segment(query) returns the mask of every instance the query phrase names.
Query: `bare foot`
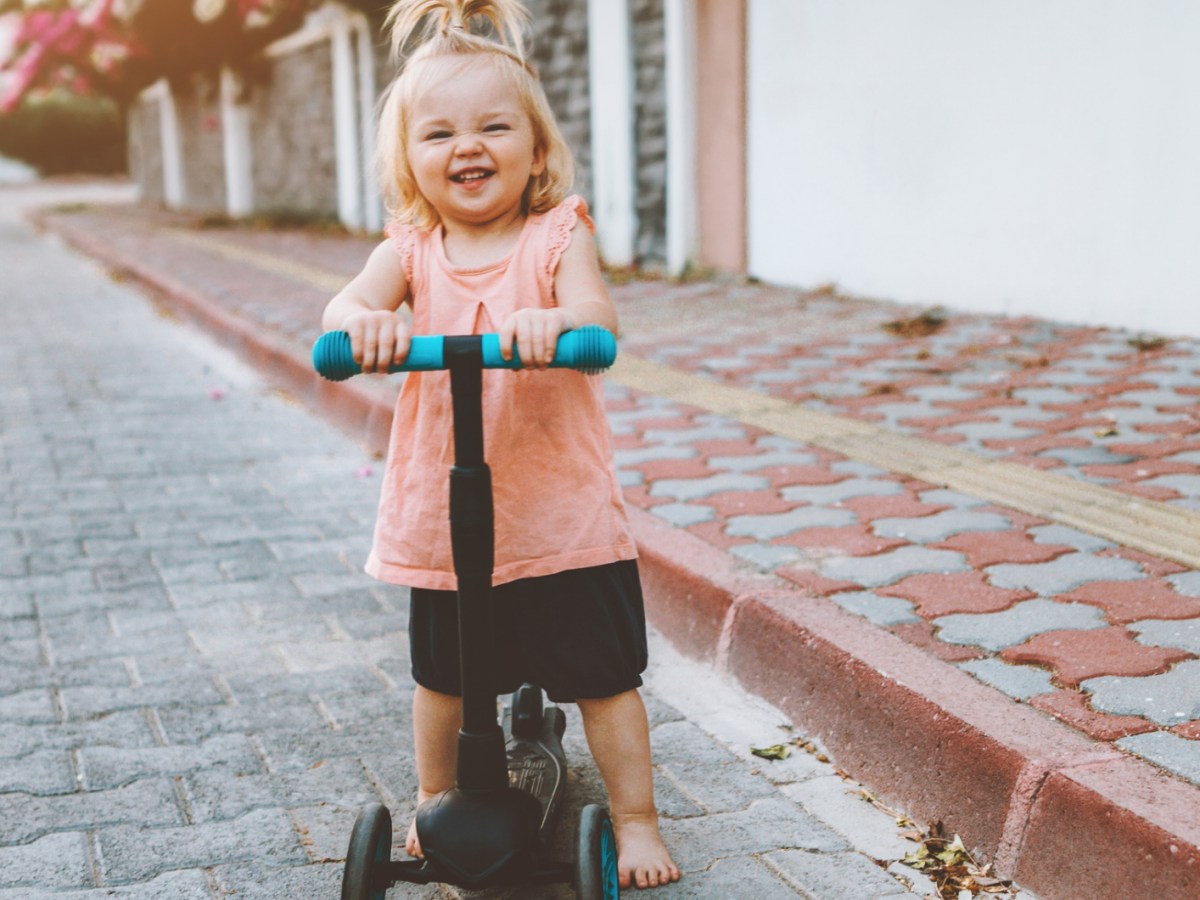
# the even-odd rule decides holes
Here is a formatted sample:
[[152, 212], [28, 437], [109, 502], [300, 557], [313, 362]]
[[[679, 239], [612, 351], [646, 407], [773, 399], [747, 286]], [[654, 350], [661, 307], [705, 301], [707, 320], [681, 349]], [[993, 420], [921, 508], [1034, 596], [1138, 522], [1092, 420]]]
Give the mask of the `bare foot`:
[[[415, 813], [407, 834], [405, 847], [408, 854], [413, 857], [424, 859], [417, 836], [416, 821]], [[437, 795], [420, 790], [418, 792], [417, 804], [418, 808], [422, 803]]]
[[656, 887], [680, 880], [680, 872], [672, 860], [659, 832], [656, 813], [644, 814], [614, 814], [612, 817], [618, 852], [618, 874], [620, 887], [627, 888], [635, 885], [639, 888]]

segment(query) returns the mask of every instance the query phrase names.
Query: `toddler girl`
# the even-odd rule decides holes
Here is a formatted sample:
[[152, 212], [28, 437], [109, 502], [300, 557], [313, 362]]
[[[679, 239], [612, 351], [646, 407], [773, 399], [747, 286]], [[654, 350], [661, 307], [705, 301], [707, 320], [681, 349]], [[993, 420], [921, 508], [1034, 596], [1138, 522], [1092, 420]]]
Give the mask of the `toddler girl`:
[[[602, 279], [585, 202], [567, 194], [573, 179], [572, 160], [535, 74], [524, 58], [521, 35], [528, 13], [514, 0], [400, 0], [390, 12], [394, 50], [408, 57], [382, 100], [377, 157], [392, 225], [361, 271], [325, 308], [323, 326], [349, 332], [355, 359], [369, 373], [406, 358], [412, 334], [499, 333], [506, 359], [516, 347], [526, 368], [547, 368], [561, 332], [592, 323], [617, 331], [617, 317]], [[599, 380], [566, 369], [546, 372], [484, 372], [484, 433], [495, 498], [497, 694], [514, 690], [525, 680], [541, 685], [553, 701], [578, 703], [590, 748], [608, 790], [622, 886], [654, 887], [680, 878], [657, 830], [647, 716], [638, 689], [646, 662], [645, 624], [634, 547], [615, 475]], [[415, 690], [413, 706], [419, 803], [453, 786], [461, 715], [454, 574], [449, 541], [447, 476], [453, 457], [448, 372], [409, 373], [398, 398], [373, 547], [365, 569], [379, 580], [411, 586], [410, 643]], [[414, 823], [405, 842], [410, 855], [421, 856]]]

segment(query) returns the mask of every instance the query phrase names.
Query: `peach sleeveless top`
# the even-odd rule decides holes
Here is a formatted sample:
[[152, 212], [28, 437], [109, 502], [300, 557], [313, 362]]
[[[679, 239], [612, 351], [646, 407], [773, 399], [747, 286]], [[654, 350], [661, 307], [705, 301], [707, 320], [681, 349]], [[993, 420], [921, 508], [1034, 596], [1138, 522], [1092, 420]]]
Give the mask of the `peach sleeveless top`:
[[[483, 373], [484, 453], [492, 474], [496, 526], [494, 584], [637, 557], [612, 461], [611, 436], [604, 410], [602, 379], [563, 369], [541, 371], [488, 370]], [[372, 550], [365, 567], [368, 574], [382, 581], [427, 589], [455, 590], [449, 533], [449, 469], [453, 462], [451, 393], [448, 372], [408, 373], [397, 401]], [[515, 247], [504, 259], [483, 268], [457, 268], [446, 257], [440, 229], [429, 231], [402, 226], [389, 230], [389, 238], [401, 258], [409, 282], [415, 334], [477, 334], [497, 331], [507, 315], [523, 307], [554, 307], [554, 273], [578, 221], [593, 229], [584, 200], [574, 195], [546, 214], [528, 217]]]

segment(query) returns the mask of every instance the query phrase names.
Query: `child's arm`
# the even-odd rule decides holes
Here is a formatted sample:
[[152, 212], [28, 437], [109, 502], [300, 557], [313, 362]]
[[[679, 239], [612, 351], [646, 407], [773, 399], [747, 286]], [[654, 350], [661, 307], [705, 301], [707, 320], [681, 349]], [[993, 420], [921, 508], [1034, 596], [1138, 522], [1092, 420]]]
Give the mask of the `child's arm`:
[[365, 372], [387, 371], [392, 362], [403, 363], [409, 351], [411, 330], [409, 315], [400, 309], [408, 299], [408, 286], [401, 259], [389, 242], [385, 241], [373, 251], [362, 271], [356, 276], [327, 304], [322, 317], [322, 325], [325, 330], [344, 330], [350, 335], [354, 359]]
[[590, 324], [599, 325], [618, 335], [618, 318], [601, 273], [594, 238], [585, 224], [579, 222], [572, 231], [571, 241], [560, 257], [555, 276], [555, 293], [557, 306], [550, 308], [528, 308], [520, 310], [508, 317], [500, 328], [500, 347], [505, 359], [510, 359], [514, 342], [525, 367], [545, 368], [552, 361], [557, 339], [562, 332]]

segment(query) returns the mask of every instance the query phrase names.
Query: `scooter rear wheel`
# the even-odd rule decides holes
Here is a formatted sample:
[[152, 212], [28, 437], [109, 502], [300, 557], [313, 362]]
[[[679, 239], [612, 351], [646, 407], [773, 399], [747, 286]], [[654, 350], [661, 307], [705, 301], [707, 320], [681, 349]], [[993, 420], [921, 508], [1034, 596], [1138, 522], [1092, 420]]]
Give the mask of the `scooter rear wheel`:
[[391, 815], [382, 804], [370, 804], [360, 810], [352, 831], [343, 874], [341, 900], [384, 900], [388, 885], [380, 883], [380, 872], [390, 860], [392, 833]]
[[591, 804], [584, 808], [580, 818], [577, 845], [575, 888], [578, 900], [616, 900], [620, 894], [615, 836], [609, 812], [599, 805]]

